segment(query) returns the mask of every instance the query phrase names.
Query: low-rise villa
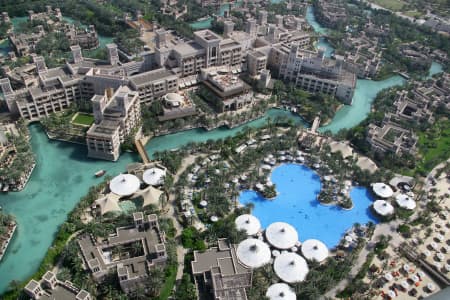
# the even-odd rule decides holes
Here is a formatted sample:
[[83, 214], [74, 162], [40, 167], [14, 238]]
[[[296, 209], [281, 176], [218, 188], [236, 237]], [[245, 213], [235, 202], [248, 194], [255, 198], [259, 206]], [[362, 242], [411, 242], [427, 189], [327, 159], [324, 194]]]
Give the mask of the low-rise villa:
[[195, 282], [198, 290], [213, 296], [207, 299], [221, 300], [233, 299], [238, 300], [247, 300], [245, 289], [251, 287], [252, 277], [252, 270], [239, 262], [234, 246], [229, 244], [226, 240], [222, 239], [218, 241], [218, 247], [214, 247], [202, 252], [194, 251], [194, 259], [191, 263]]
[[51, 271], [47, 271], [42, 278], [41, 281], [32, 280], [25, 286], [24, 291], [27, 295], [33, 299], [50, 300], [56, 299], [61, 300], [91, 300], [93, 299], [89, 292], [83, 289], [80, 289], [74, 285], [74, 284], [67, 280], [63, 282], [58, 280], [55, 274]]
[[91, 236], [85, 235], [78, 240], [84, 261], [96, 281], [101, 282], [108, 273], [113, 270], [117, 272], [121, 288], [126, 293], [133, 291], [139, 286], [144, 286], [148, 278], [150, 270], [157, 267], [163, 267], [167, 260], [167, 254], [165, 244], [165, 233], [160, 230], [157, 215], [153, 214], [145, 215], [141, 212], [133, 213], [134, 225], [127, 227], [121, 227], [116, 229], [116, 234], [111, 236], [105, 242], [100, 242], [96, 240]]

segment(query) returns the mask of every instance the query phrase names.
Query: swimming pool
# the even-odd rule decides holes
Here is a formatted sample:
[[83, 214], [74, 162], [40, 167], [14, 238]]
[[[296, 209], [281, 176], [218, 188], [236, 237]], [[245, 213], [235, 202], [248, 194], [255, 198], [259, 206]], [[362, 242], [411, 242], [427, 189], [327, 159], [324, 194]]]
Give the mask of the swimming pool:
[[321, 188], [320, 177], [313, 171], [306, 166], [294, 164], [284, 164], [272, 170], [271, 181], [276, 184], [278, 195], [274, 200], [267, 200], [259, 194], [249, 190], [240, 193], [240, 204], [254, 203], [252, 214], [260, 219], [261, 225], [265, 228], [273, 222], [284, 221], [294, 226], [298, 230], [300, 242], [312, 238], [321, 240], [330, 248], [336, 246], [345, 232], [355, 223], [364, 224], [370, 222], [379, 223], [369, 210], [373, 201], [369, 192], [366, 188], [354, 187], [350, 194], [355, 206], [350, 210], [345, 210], [333, 205], [329, 206], [322, 205], [315, 199]]

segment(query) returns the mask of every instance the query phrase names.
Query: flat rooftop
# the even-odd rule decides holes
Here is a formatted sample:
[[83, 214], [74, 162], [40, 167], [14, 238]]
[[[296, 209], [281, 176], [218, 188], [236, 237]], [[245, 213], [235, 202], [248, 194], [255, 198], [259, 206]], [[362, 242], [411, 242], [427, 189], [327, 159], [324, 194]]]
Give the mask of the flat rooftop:
[[172, 72], [164, 68], [159, 69], [153, 70], [136, 75], [129, 77], [130, 81], [134, 83], [137, 87], [138, 86], [160, 79], [162, 79], [161, 80], [167, 77], [174, 76], [175, 76]]
[[242, 274], [246, 273], [251, 272], [251, 269], [247, 268], [238, 262], [236, 255], [234, 247], [228, 249], [220, 250], [217, 248], [211, 248], [202, 253], [195, 251], [194, 254], [194, 259], [192, 262], [192, 270], [194, 274], [198, 274], [206, 272], [212, 269], [216, 269], [216, 271], [220, 271], [222, 275], [229, 275]]
[[173, 51], [177, 53], [178, 55], [183, 56], [188, 56], [200, 54], [204, 52], [205, 52], [205, 50], [202, 46], [197, 43], [193, 41], [185, 43], [180, 43], [173, 47]]

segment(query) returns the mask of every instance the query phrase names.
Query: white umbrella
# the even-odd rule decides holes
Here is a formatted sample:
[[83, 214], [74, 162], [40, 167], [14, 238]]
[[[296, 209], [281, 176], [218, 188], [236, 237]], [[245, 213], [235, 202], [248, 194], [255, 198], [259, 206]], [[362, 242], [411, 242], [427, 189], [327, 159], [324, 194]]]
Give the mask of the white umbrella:
[[217, 222], [218, 221], [218, 217], [214, 215], [210, 217], [211, 222]]
[[305, 258], [309, 260], [315, 260], [319, 262], [321, 262], [327, 258], [328, 256], [328, 249], [326, 245], [322, 242], [318, 240], [314, 239], [311, 239], [304, 241], [301, 248], [302, 253]]
[[436, 256], [437, 256], [438, 260], [443, 261], [445, 258], [444, 254], [443, 254], [439, 252]]
[[437, 262], [434, 262], [434, 267], [435, 265], [436, 269], [440, 270], [442, 267], [441, 263]]
[[403, 281], [402, 281], [400, 285], [406, 290], [409, 288], [409, 285], [407, 281], [405, 280]]
[[264, 164], [261, 166], [261, 169], [266, 170], [271, 170], [272, 168], [270, 165]]
[[271, 300], [296, 300], [296, 295], [294, 291], [287, 284], [283, 283], [276, 283], [278, 284], [274, 284], [269, 287], [266, 293], [266, 297], [267, 297]]
[[270, 249], [268, 245], [262, 241], [257, 239], [246, 239], [239, 244], [236, 251], [238, 259], [245, 265], [251, 268], [257, 268], [262, 266], [270, 262], [271, 257], [271, 253]]
[[384, 216], [390, 215], [394, 212], [394, 208], [391, 204], [384, 200], [377, 200], [373, 203], [373, 207], [374, 209], [379, 215]]
[[428, 283], [427, 286], [428, 290], [432, 291], [430, 292], [434, 291], [435, 287], [433, 283]]
[[353, 240], [353, 239], [350, 235], [346, 235], [345, 238], [346, 241], [348, 242], [352, 242]]
[[389, 290], [388, 293], [388, 294], [390, 298], [395, 298], [397, 296], [395, 292], [393, 290]]
[[129, 174], [120, 174], [112, 179], [109, 185], [110, 189], [113, 193], [118, 195], [121, 196], [127, 196], [132, 194], [138, 190], [140, 185], [140, 181], [139, 180], [135, 175]]
[[255, 216], [248, 214], [244, 214], [239, 216], [235, 219], [235, 223], [238, 230], [242, 230], [246, 231], [247, 235], [253, 235], [257, 234], [261, 227], [260, 221]]
[[425, 274], [423, 271], [420, 271], [416, 274], [423, 280], [424, 279], [426, 275]]
[[308, 265], [305, 260], [300, 255], [290, 252], [286, 252], [288, 253], [283, 253], [275, 259], [274, 264], [274, 268], [275, 272], [280, 279], [288, 283], [291, 283], [304, 281], [309, 271]]
[[403, 265], [403, 269], [405, 272], [409, 272], [410, 268], [411, 267], [407, 264], [405, 264]]
[[393, 277], [390, 273], [386, 273], [384, 276], [384, 278], [388, 281], [390, 281], [394, 278]]
[[414, 200], [408, 196], [404, 194], [400, 194], [396, 196], [396, 201], [399, 206], [410, 210], [414, 209], [416, 206], [416, 204]]
[[298, 240], [298, 234], [295, 228], [289, 224], [284, 222], [275, 222], [268, 226], [265, 232], [266, 237], [269, 243], [273, 246], [279, 249], [287, 249], [291, 248], [295, 245]]
[[445, 270], [448, 272], [450, 272], [450, 264], [445, 264]]
[[442, 241], [444, 240], [444, 236], [440, 234], [439, 233], [436, 237], [437, 240], [441, 242]]
[[201, 201], [200, 201], [199, 205], [202, 207], [206, 207], [208, 203], [206, 202], [208, 201], [203, 200]]
[[430, 245], [432, 249], [436, 250], [438, 247], [437, 243], [435, 242], [431, 242]]
[[429, 250], [425, 250], [423, 253], [425, 257], [429, 257], [431, 254], [431, 252]]
[[417, 275], [413, 275], [411, 278], [411, 280], [415, 283], [419, 281], [420, 281], [420, 279]]
[[162, 185], [164, 182], [164, 178], [166, 175], [166, 171], [162, 169], [154, 167], [153, 168], [147, 169], [143, 174], [143, 180], [146, 184], [154, 186]]
[[372, 186], [374, 193], [380, 197], [384, 198], [388, 198], [392, 196], [393, 195], [393, 191], [392, 188], [384, 183], [374, 183]]

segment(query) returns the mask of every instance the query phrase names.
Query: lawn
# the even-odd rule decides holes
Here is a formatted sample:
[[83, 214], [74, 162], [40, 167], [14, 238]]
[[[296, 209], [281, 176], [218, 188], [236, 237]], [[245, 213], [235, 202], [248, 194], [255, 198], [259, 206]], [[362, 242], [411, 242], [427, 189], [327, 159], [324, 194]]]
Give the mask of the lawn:
[[419, 133], [419, 149], [422, 156], [422, 164], [425, 170], [431, 170], [434, 166], [450, 157], [450, 120], [441, 120], [434, 123], [433, 127], [426, 132]]
[[177, 266], [175, 265], [173, 266], [169, 266], [168, 275], [166, 273], [166, 276], [164, 284], [161, 290], [161, 292], [158, 298], [158, 300], [167, 300], [171, 294], [175, 284], [177, 272]]
[[72, 123], [78, 125], [82, 125], [89, 126], [94, 122], [94, 118], [92, 115], [83, 113], [77, 113], [75, 117], [73, 118]]
[[404, 7], [406, 3], [404, 1], [398, 0], [370, 0], [369, 2], [375, 3], [376, 4], [387, 9], [394, 11], [399, 11]]

